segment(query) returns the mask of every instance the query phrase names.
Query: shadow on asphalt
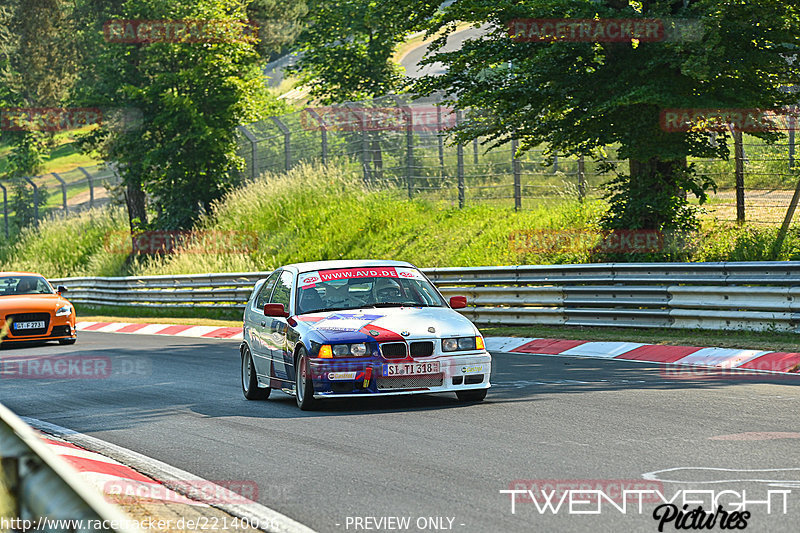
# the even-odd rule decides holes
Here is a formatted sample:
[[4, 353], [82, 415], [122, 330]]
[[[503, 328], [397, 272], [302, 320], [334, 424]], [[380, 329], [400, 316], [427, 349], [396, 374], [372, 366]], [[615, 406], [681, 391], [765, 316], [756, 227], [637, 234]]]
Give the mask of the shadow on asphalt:
[[[96, 347], [97, 343], [69, 346], [53, 344], [3, 349], [0, 355], [0, 401], [17, 398], [29, 405], [45, 404], [42, 417], [67, 405], [76, 408], [90, 407], [93, 414], [85, 419], [83, 427], [71, 428], [80, 431], [98, 431], [126, 428], [181, 411], [188, 411], [209, 418], [227, 417], [297, 419], [426, 411], [469, 411], [510, 403], [542, 401], [556, 394], [580, 394], [600, 391], [716, 389], [748, 384], [800, 385], [800, 376], [703, 369], [612, 360], [496, 353], [491, 388], [486, 400], [479, 404], [461, 403], [452, 393], [386, 397], [370, 397], [321, 401], [319, 410], [308, 412], [298, 410], [293, 397], [275, 390], [267, 401], [248, 401], [243, 398], [239, 383], [238, 343], [156, 339], [139, 340], [143, 346]], [[107, 375], [79, 378], [43, 379], [29, 376], [21, 378], [12, 370], [22, 362], [64, 356], [107, 359], [112, 371]], [[118, 342], [131, 343], [133, 338], [117, 336]]]

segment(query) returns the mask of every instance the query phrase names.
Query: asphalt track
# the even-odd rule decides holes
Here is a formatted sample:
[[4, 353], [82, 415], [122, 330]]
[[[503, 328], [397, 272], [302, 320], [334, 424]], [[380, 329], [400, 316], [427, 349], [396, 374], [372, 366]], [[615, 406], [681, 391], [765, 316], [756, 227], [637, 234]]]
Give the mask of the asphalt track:
[[[444, 517], [442, 525], [458, 532], [590, 531], [657, 531], [652, 502], [644, 504], [642, 514], [630, 503], [624, 512], [605, 504], [600, 514], [571, 515], [567, 506], [541, 515], [533, 503], [518, 502], [512, 515], [510, 495], [499, 493], [517, 480], [586, 480], [610, 494], [621, 480], [642, 481], [645, 473], [682, 468], [654, 475], [664, 480], [663, 493], [668, 498], [683, 490], [736, 491], [719, 500], [729, 509], [745, 490], [747, 500], [765, 500], [769, 491], [788, 490], [786, 514], [779, 496], [773, 493], [770, 513], [763, 504], [753, 506], [746, 531], [795, 531], [800, 511], [800, 377], [744, 373], [676, 374], [673, 367], [621, 361], [496, 353], [493, 386], [485, 403], [465, 406], [448, 395], [328, 402], [321, 412], [300, 412], [291, 397], [277, 392], [266, 402], [247, 402], [240, 393], [237, 342], [84, 332], [75, 346], [52, 345], [1, 350], [0, 400], [18, 414], [64, 426], [139, 452], [211, 480], [253, 480], [259, 485], [259, 502], [322, 532], [366, 531], [377, 524], [363, 518], [410, 517], [409, 526], [399, 531], [436, 530], [427, 517]], [[15, 373], [22, 362], [64, 355], [109, 362], [111, 374], [102, 369], [94, 379], [21, 379]], [[701, 498], [701, 494], [680, 493], [678, 497]], [[764, 472], [731, 472], [727, 470], [768, 470]]]

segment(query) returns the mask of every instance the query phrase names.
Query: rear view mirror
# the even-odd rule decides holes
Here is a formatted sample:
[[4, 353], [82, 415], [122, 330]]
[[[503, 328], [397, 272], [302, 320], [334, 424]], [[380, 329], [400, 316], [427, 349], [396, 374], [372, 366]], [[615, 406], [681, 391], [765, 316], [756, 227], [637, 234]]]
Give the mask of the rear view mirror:
[[452, 296], [449, 301], [451, 309], [459, 309], [467, 307], [467, 298], [464, 296]]
[[68, 292], [68, 288], [62, 285], [58, 285], [56, 289], [57, 293], [63, 293]]
[[264, 316], [276, 317], [289, 318], [289, 313], [285, 309], [283, 304], [279, 303], [269, 303], [264, 306]]

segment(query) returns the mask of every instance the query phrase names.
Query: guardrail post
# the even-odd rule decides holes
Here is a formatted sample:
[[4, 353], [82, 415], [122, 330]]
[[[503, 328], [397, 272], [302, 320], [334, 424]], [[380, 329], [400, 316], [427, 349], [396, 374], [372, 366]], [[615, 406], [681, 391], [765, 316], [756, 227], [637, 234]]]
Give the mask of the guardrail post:
[[316, 111], [311, 108], [305, 108], [305, 111], [315, 119], [320, 126], [321, 138], [321, 156], [322, 164], [326, 166], [328, 157], [328, 139], [327, 135], [328, 131], [328, 127], [324, 120], [319, 115]]
[[514, 184], [514, 196], [515, 210], [521, 210], [521, 166], [519, 158], [517, 157], [518, 141], [516, 138], [512, 138], [511, 142], [512, 158], [512, 165]]
[[4, 221], [5, 235], [7, 239], [9, 236], [8, 210], [7, 194], [7, 190], [4, 185], [0, 184], [0, 189], [2, 189], [3, 197], [3, 211]]
[[[465, 201], [464, 167], [464, 148], [463, 144], [459, 143], [457, 145], [457, 175], [459, 208], [463, 208]], [[456, 117], [456, 123], [460, 124], [462, 120], [462, 112], [457, 110]]]
[[584, 155], [580, 155], [578, 161], [578, 189], [579, 201], [583, 202], [586, 196], [586, 192], [587, 186], [585, 176], [585, 164]]
[[38, 225], [39, 219], [39, 208], [38, 203], [39, 197], [38, 186], [28, 177], [23, 177], [23, 179], [29, 183], [33, 187], [34, 197], [33, 195], [34, 211], [34, 219], [35, 225]]
[[66, 182], [61, 177], [58, 173], [52, 171], [52, 175], [59, 181], [61, 187], [62, 193], [62, 206], [65, 213], [68, 211], [67, 200]]
[[291, 133], [288, 127], [277, 117], [271, 117], [273, 121], [278, 127], [284, 135], [285, 166], [285, 170], [288, 171], [290, 170], [292, 165], [291, 150]]
[[83, 167], [77, 167], [85, 176], [87, 180], [89, 187], [90, 198], [89, 201], [89, 207], [92, 208], [94, 203], [94, 195], [93, 178], [91, 174]]
[[744, 155], [742, 135], [742, 131], [734, 131], [733, 135], [734, 140], [735, 173], [736, 189], [736, 201], [737, 223], [741, 224], [745, 222], [745, 202], [744, 179]]
[[257, 147], [258, 141], [254, 134], [248, 130], [245, 126], [241, 125], [239, 129], [251, 143], [251, 157], [252, 161], [251, 168], [251, 179], [254, 180], [257, 178], [258, 174], [258, 151]]

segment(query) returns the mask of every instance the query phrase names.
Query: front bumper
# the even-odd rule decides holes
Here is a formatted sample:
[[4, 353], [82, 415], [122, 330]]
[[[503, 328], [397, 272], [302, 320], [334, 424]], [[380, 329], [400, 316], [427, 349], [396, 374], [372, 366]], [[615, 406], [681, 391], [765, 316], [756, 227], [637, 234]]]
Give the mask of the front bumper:
[[[78, 336], [75, 327], [76, 320], [75, 316], [66, 316], [56, 317], [51, 315], [46, 331], [33, 334], [25, 334], [25, 332], [15, 332], [10, 328], [5, 336], [0, 337], [0, 341], [4, 343], [57, 340], [68, 339], [74, 339]], [[6, 321], [0, 317], [0, 334], [4, 330]]]
[[435, 374], [404, 376], [383, 376], [384, 364], [399, 363], [410, 363], [412, 360], [387, 360], [380, 357], [373, 357], [341, 359], [310, 359], [310, 367], [315, 398], [346, 397], [358, 397], [368, 395], [392, 395], [449, 392], [490, 388], [491, 366], [492, 362], [491, 355], [485, 351], [477, 351], [472, 353], [449, 356], [436, 356], [412, 359], [414, 363], [439, 362], [439, 373]]

